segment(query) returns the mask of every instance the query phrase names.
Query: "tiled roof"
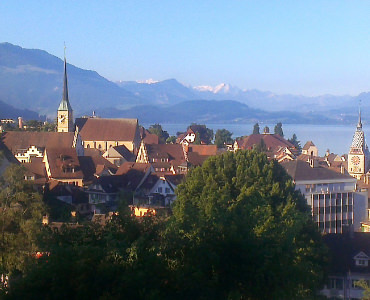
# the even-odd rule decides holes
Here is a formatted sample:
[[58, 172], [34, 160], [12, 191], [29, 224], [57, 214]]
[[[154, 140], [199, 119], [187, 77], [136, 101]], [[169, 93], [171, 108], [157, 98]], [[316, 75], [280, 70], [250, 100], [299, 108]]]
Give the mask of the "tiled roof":
[[36, 175], [39, 177], [46, 177], [46, 174], [45, 165], [43, 162], [43, 158], [41, 157], [33, 157], [30, 163], [21, 164], [27, 169], [26, 173], [31, 173]]
[[151, 134], [149, 131], [142, 127], [140, 127], [140, 134], [141, 138], [144, 142], [146, 144], [158, 144], [159, 142], [159, 137], [155, 134]]
[[138, 119], [112, 119], [92, 118], [88, 118], [80, 129], [80, 134], [83, 141], [134, 141], [135, 137], [137, 133], [138, 125]]
[[308, 163], [301, 160], [296, 160], [292, 161], [284, 162], [281, 165], [285, 168], [287, 172], [295, 181], [310, 180], [349, 180], [347, 179], [357, 180], [352, 177], [348, 175], [342, 174], [326, 168], [318, 166], [313, 168]]
[[38, 147], [49, 148], [71, 148], [73, 143], [74, 137], [74, 132], [35, 132], [13, 131], [8, 132], [4, 133], [2, 139], [7, 148], [13, 153], [21, 149], [27, 149], [33, 145]]
[[99, 173], [103, 169], [107, 169], [113, 174], [117, 171], [117, 167], [113, 164], [111, 163], [100, 155], [93, 155], [91, 156], [79, 156], [78, 158], [81, 169], [84, 175], [84, 179], [87, 180], [91, 180], [94, 178], [94, 174]]
[[[46, 150], [48, 160], [50, 168], [51, 177], [55, 179], [83, 179], [83, 173], [80, 166], [79, 160], [77, 156], [76, 150], [73, 148], [61, 148], [55, 149], [51, 148]], [[69, 171], [74, 168], [74, 171]]]
[[258, 145], [262, 142], [260, 141], [263, 140], [268, 150], [274, 151], [282, 147], [294, 148], [294, 145], [279, 135], [273, 134], [253, 134], [246, 137], [245, 137], [238, 141], [238, 144], [241, 149], [253, 149], [253, 145]]
[[135, 170], [143, 172], [147, 172], [151, 167], [151, 164], [130, 162], [124, 162], [119, 168], [116, 173], [116, 175], [122, 175], [127, 173], [131, 170]]
[[307, 141], [303, 148], [301, 149], [304, 150], [308, 150], [311, 146], [315, 146], [313, 142], [311, 141]]
[[192, 144], [188, 146], [189, 152], [198, 153], [199, 155], [212, 156], [216, 155], [217, 153], [217, 145], [196, 145]]
[[178, 144], [148, 144], [150, 145], [146, 145], [146, 146], [148, 153], [149, 159], [160, 157], [169, 157], [169, 160], [177, 159], [178, 160], [185, 160], [182, 145]]

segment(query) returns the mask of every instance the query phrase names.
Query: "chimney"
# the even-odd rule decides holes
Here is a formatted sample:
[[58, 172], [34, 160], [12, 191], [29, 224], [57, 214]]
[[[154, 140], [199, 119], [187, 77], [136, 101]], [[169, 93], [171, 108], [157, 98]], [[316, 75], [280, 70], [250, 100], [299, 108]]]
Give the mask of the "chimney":
[[340, 173], [343, 174], [344, 174], [345, 170], [344, 166], [343, 165], [342, 163], [340, 166]]
[[18, 117], [18, 123], [19, 129], [23, 129], [23, 118], [22, 117]]

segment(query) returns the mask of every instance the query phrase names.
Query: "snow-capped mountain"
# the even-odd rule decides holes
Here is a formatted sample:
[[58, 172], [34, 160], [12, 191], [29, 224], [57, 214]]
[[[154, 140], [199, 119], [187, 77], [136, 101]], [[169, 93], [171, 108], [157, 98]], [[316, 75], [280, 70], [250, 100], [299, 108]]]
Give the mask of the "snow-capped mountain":
[[199, 92], [209, 92], [215, 94], [230, 94], [234, 95], [237, 94], [242, 91], [237, 87], [231, 86], [230, 84], [222, 83], [221, 84], [214, 86], [214, 87], [206, 85], [197, 86], [193, 87], [193, 89]]

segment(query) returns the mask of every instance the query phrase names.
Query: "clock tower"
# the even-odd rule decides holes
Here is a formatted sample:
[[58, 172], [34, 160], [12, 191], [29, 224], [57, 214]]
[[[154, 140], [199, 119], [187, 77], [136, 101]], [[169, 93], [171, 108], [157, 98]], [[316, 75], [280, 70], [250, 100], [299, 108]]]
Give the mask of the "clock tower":
[[369, 156], [369, 151], [365, 141], [365, 137], [362, 128], [361, 115], [361, 111], [359, 111], [359, 119], [356, 130], [354, 134], [351, 146], [349, 151], [348, 158], [348, 173], [352, 176], [358, 178], [356, 179], [361, 179], [362, 176], [366, 174], [368, 170]]
[[74, 126], [73, 111], [69, 102], [68, 93], [67, 71], [67, 66], [66, 59], [64, 56], [64, 77], [63, 96], [58, 109], [57, 118], [57, 122], [58, 132], [73, 132], [74, 130]]

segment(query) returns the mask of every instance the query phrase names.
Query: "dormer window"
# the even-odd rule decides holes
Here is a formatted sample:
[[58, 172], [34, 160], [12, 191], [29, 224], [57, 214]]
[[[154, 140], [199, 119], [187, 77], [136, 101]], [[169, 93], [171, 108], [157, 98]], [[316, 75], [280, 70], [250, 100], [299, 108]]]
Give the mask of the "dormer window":
[[355, 260], [355, 265], [361, 267], [368, 267], [369, 263], [370, 257], [365, 254], [365, 253], [361, 251], [361, 252], [356, 255], [353, 259]]

